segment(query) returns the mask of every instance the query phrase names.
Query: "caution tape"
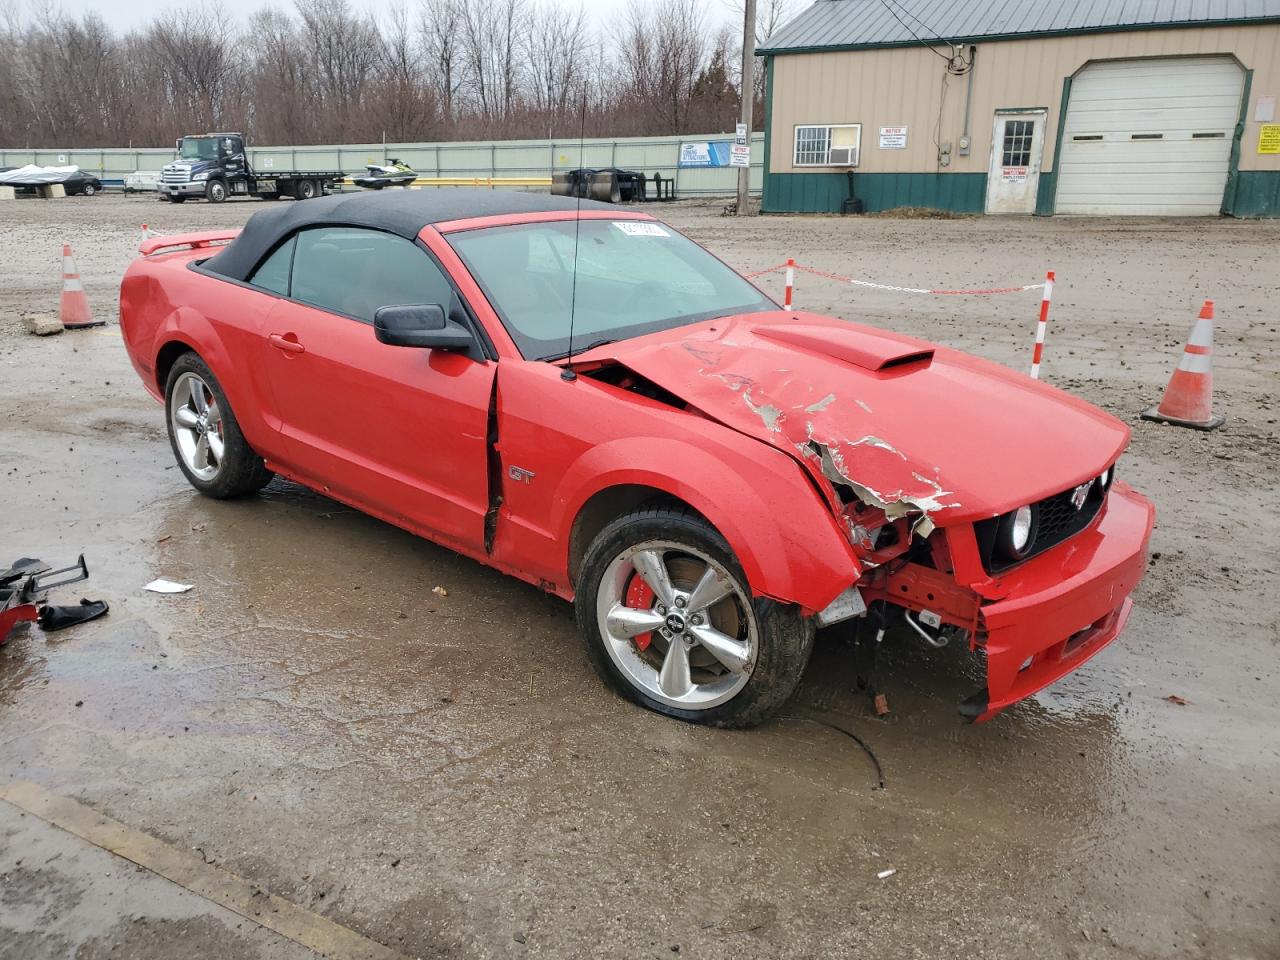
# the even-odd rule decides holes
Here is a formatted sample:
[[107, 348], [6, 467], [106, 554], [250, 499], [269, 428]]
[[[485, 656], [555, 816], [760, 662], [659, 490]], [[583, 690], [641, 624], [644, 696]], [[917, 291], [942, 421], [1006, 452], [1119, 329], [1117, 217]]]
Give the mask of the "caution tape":
[[746, 279], [753, 279], [770, 273], [780, 271], [788, 265], [784, 262], [764, 269], [748, 273], [741, 275]]
[[[1020, 293], [1045, 288], [1044, 282], [1017, 286], [966, 289], [916, 288], [878, 283], [819, 270], [796, 264], [793, 269], [812, 275], [861, 287], [903, 293], [929, 295], [981, 296]], [[744, 275], [747, 280], [786, 269], [786, 262]]]

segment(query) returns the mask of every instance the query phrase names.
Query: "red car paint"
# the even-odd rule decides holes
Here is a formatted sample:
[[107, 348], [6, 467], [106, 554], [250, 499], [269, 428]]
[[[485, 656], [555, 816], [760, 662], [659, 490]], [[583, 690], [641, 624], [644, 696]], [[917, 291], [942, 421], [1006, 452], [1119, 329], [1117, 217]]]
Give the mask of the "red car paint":
[[[217, 375], [249, 443], [275, 472], [571, 600], [582, 546], [578, 532], [604, 497], [641, 487], [678, 497], [703, 514], [730, 542], [754, 591], [815, 613], [855, 582], [868, 602], [879, 598], [967, 630], [987, 661], [988, 684], [968, 713], [983, 720], [1077, 667], [1116, 637], [1129, 612], [1128, 596], [1142, 575], [1154, 513], [1148, 501], [1117, 482], [1086, 529], [1000, 575], [986, 572], [973, 524], [1088, 481], [1113, 464], [1129, 440], [1126, 426], [1082, 401], [992, 363], [885, 331], [809, 314], [761, 313], [706, 321], [605, 346], [574, 358], [577, 380], [565, 381], [557, 364], [524, 360], [448, 240], [452, 232], [574, 216], [564, 212], [482, 217], [427, 226], [418, 237], [452, 277], [494, 344], [497, 362], [480, 362], [456, 353], [393, 348], [377, 342], [371, 326], [187, 268], [229, 233], [148, 239], [121, 284], [121, 317], [128, 353], [149, 392], [162, 400], [164, 366], [182, 349], [195, 349]], [[672, 393], [684, 406], [661, 402], [595, 376], [618, 368]], [[930, 537], [932, 565], [904, 559], [913, 533]], [[899, 531], [898, 546], [876, 548], [873, 537], [886, 524]], [[582, 211], [582, 218], [651, 219], [642, 213]], [[497, 443], [490, 449], [490, 417], [496, 420]]]

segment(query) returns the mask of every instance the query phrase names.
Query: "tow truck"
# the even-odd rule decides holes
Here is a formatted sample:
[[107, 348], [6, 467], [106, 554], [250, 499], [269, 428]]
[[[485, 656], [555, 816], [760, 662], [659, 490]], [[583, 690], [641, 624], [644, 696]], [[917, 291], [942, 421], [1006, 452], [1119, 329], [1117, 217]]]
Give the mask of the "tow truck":
[[201, 197], [212, 203], [221, 203], [231, 196], [245, 196], [273, 199], [291, 198], [305, 200], [324, 195], [330, 187], [336, 187], [346, 175], [341, 171], [254, 170], [249, 162], [243, 133], [228, 132], [184, 136], [175, 142], [177, 159], [163, 167], [157, 189], [160, 195], [174, 204]]

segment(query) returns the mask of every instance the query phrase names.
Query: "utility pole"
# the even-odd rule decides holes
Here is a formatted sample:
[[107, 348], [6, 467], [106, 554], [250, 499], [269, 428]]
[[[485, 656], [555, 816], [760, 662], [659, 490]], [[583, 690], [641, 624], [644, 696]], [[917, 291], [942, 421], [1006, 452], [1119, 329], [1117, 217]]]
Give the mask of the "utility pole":
[[[756, 22], [756, 0], [745, 0], [741, 74], [741, 106], [739, 135], [745, 127], [746, 144], [750, 145], [753, 123], [755, 40]], [[739, 216], [751, 214], [749, 200], [750, 166], [738, 167], [738, 178], [736, 212]]]

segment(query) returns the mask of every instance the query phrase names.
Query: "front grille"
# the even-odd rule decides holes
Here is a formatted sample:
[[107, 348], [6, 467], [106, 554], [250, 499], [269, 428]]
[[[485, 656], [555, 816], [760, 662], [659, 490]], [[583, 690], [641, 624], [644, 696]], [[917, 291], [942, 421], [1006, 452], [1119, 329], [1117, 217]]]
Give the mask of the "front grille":
[[189, 169], [167, 170], [162, 171], [161, 178], [161, 183], [185, 183], [189, 181], [190, 171]]
[[1095, 480], [1079, 510], [1072, 501], [1075, 487], [1037, 502], [1038, 521], [1034, 542], [1027, 556], [1020, 560], [1006, 560], [995, 553], [995, 543], [1000, 517], [975, 522], [975, 533], [985, 569], [990, 573], [1002, 572], [1061, 543], [1084, 530], [1097, 515], [1106, 497], [1106, 492]]

